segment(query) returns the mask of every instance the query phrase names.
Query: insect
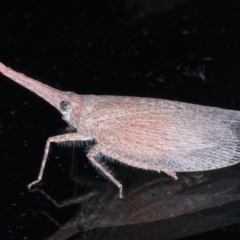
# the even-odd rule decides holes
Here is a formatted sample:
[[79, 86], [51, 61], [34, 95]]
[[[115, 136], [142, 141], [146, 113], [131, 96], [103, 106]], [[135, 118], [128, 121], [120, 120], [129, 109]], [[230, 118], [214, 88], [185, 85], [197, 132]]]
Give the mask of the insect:
[[46, 143], [44, 154], [37, 180], [28, 185], [29, 189], [42, 179], [51, 142], [69, 142], [95, 140], [96, 144], [88, 151], [87, 156], [90, 162], [119, 188], [119, 198], [123, 197], [122, 185], [99, 161], [103, 155], [127, 165], [138, 168], [163, 172], [177, 180], [176, 172], [203, 171], [226, 167], [238, 163], [240, 159], [240, 147], [239, 143], [240, 129], [240, 112], [236, 111], [166, 100], [150, 98], [119, 96], [113, 96], [79, 95], [72, 92], [64, 92], [51, 87], [15, 71], [0, 63], [0, 72], [9, 78], [40, 96], [56, 108], [62, 114], [63, 118], [75, 132], [49, 137]]

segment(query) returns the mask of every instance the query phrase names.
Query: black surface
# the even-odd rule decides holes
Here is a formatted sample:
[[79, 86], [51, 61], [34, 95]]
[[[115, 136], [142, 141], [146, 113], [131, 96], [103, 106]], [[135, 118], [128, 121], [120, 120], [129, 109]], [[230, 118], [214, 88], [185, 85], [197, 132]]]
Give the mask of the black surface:
[[[162, 98], [240, 110], [240, 45], [240, 1], [226, 1], [114, 1], [79, 1], [22, 1], [0, 1], [0, 61], [13, 68], [61, 90], [70, 90], [80, 94], [99, 94], [145, 96]], [[66, 221], [77, 209], [57, 210], [41, 196], [27, 192], [26, 185], [37, 177], [46, 139], [50, 136], [60, 134], [66, 126], [55, 109], [35, 95], [0, 75], [0, 142], [0, 239], [43, 239], [57, 229], [48, 219], [40, 215], [35, 215], [31, 212], [41, 209], [52, 211], [52, 215], [61, 222]], [[69, 181], [70, 162], [66, 162], [71, 150], [53, 147], [44, 179], [43, 186], [54, 198], [60, 200], [72, 196], [74, 184]], [[221, 239], [239, 239], [240, 230], [238, 225], [191, 237], [187, 239], [201, 239], [206, 236]], [[205, 78], [198, 77], [201, 69], [205, 70]], [[88, 172], [97, 173], [90, 166]]]

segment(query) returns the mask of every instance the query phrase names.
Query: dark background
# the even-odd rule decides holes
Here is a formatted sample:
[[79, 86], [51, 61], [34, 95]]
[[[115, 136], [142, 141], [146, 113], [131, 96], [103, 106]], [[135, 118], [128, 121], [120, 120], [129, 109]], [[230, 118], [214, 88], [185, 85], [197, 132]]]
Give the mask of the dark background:
[[[195, 1], [173, 0], [169, 1], [145, 0], [112, 1], [108, 0], [59, 1], [33, 0], [29, 1], [9, 0], [0, 2], [0, 61], [14, 69], [59, 89], [73, 91], [80, 94], [97, 94], [147, 96], [240, 110], [240, 4], [237, 0], [223, 1], [207, 0]], [[74, 213], [76, 208], [58, 211], [41, 196], [28, 192], [26, 185], [37, 177], [47, 137], [62, 133], [66, 126], [58, 112], [40, 98], [9, 80], [0, 76], [0, 198], [0, 239], [43, 239], [57, 229], [46, 217], [32, 213], [43, 208], [50, 212], [62, 223]], [[62, 200], [72, 195], [74, 183], [70, 183], [69, 176], [70, 163], [65, 160], [69, 158], [70, 150], [53, 146], [42, 186], [57, 199]], [[206, 236], [221, 239], [238, 239], [240, 235], [240, 227], [237, 225], [192, 237], [188, 239], [201, 239]], [[97, 175], [93, 168], [89, 168], [93, 173]]]

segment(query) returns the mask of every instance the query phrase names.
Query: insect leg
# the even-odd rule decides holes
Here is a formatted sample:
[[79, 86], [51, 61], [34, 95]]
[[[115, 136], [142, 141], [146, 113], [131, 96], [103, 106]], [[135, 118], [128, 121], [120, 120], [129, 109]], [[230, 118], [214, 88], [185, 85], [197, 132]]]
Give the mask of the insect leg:
[[110, 179], [119, 189], [119, 198], [123, 198], [122, 188], [122, 184], [116, 179], [114, 178], [112, 174], [107, 171], [99, 162], [94, 159], [94, 156], [101, 152], [102, 152], [99, 146], [95, 146], [88, 152], [87, 156], [91, 163], [96, 167], [103, 173], [106, 174], [104, 175]]
[[175, 172], [168, 170], [161, 170], [164, 172], [169, 176], [175, 179], [176, 181], [178, 178]]
[[44, 149], [44, 154], [40, 169], [39, 174], [37, 180], [33, 181], [32, 183], [28, 184], [28, 187], [29, 189], [34, 185], [41, 181], [43, 176], [44, 171], [46, 162], [47, 161], [47, 157], [49, 152], [50, 144], [53, 142], [57, 143], [61, 142], [74, 141], [79, 141], [87, 139], [89, 140], [90, 139], [86, 137], [88, 136], [85, 136], [79, 133], [68, 133], [66, 134], [61, 135], [50, 137], [49, 137], [46, 143], [45, 150]]

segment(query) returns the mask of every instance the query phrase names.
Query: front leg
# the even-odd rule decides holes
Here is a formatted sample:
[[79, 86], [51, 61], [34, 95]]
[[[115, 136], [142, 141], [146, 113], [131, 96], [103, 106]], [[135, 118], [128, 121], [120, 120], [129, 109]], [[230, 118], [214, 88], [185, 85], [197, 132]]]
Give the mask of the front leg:
[[43, 159], [41, 165], [41, 166], [37, 180], [33, 181], [32, 183], [28, 184], [28, 187], [29, 189], [34, 185], [41, 181], [43, 176], [44, 171], [50, 147], [50, 144], [53, 142], [57, 143], [71, 141], [78, 141], [91, 140], [92, 138], [81, 134], [79, 133], [69, 133], [61, 135], [50, 137], [49, 137], [46, 143]]

